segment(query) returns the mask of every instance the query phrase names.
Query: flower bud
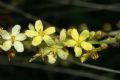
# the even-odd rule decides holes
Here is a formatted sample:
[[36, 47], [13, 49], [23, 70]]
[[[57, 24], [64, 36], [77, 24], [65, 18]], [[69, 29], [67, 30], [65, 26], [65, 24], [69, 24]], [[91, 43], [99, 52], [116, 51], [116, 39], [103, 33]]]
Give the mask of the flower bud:
[[119, 43], [120, 41], [120, 31], [116, 36], [116, 39]]
[[79, 30], [80, 32], [84, 30], [88, 30], [88, 28], [87, 24], [84, 23], [79, 26]]
[[99, 58], [99, 57], [98, 53], [93, 53], [91, 56], [91, 58], [95, 60]]
[[101, 49], [103, 50], [108, 48], [108, 44], [104, 43], [102, 44], [101, 45]]
[[87, 60], [89, 59], [90, 55], [90, 53], [86, 53], [84, 54], [80, 57], [80, 61], [83, 63]]
[[100, 39], [104, 37], [105, 35], [105, 33], [101, 31], [97, 31], [95, 35], [96, 40], [97, 39]]

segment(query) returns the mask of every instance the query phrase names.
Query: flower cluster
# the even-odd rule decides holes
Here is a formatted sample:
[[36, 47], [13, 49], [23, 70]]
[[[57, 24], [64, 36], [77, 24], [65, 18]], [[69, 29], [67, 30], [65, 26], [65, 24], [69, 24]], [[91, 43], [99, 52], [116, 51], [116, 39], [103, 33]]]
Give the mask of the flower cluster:
[[[101, 41], [98, 40], [101, 39], [106, 36], [104, 32], [100, 31], [91, 31], [91, 32], [87, 29], [80, 31], [79, 31], [75, 28], [67, 29], [69, 30], [63, 29], [61, 30], [59, 35], [56, 35], [54, 34], [56, 31], [54, 26], [51, 26], [45, 29], [44, 30], [43, 25], [40, 19], [35, 22], [35, 25], [29, 24], [28, 28], [30, 28], [27, 31], [26, 29], [24, 33], [20, 33], [21, 28], [20, 25], [16, 25], [12, 28], [11, 32], [9, 32], [6, 30], [0, 29], [0, 34], [2, 43], [0, 44], [0, 48], [4, 51], [10, 51], [11, 49], [18, 52], [24, 52], [24, 43], [25, 41], [29, 41], [29, 44], [26, 45], [31, 45], [38, 48], [38, 52], [37, 50], [36, 53], [29, 61], [30, 62], [34, 60], [39, 57], [44, 60], [46, 60], [51, 64], [55, 63], [58, 57], [59, 58], [63, 60], [68, 60], [69, 58], [72, 54], [70, 51], [73, 49], [75, 57], [79, 59], [81, 62], [85, 62], [88, 58], [95, 59], [95, 60], [99, 58], [98, 50], [99, 51], [106, 49], [108, 46], [108, 44], [113, 43], [117, 41], [117, 38], [119, 41], [119, 37], [118, 35], [112, 38], [111, 37], [103, 40]], [[99, 44], [100, 46], [96, 48], [94, 45], [96, 45]]]

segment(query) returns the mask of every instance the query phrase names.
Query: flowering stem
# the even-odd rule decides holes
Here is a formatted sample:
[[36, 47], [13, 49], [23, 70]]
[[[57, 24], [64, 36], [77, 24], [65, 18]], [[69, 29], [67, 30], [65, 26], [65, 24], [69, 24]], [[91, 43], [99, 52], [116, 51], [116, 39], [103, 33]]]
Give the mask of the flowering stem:
[[116, 38], [109, 38], [99, 41], [88, 41], [92, 44], [104, 44], [102, 43], [110, 44], [115, 43], [117, 41]]

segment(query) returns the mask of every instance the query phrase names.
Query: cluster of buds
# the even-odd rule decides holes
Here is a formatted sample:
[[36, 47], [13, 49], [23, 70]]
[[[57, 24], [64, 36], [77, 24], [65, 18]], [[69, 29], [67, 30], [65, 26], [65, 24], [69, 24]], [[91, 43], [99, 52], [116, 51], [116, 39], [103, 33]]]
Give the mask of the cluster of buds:
[[[79, 31], [75, 28], [71, 28], [67, 30], [65, 29], [63, 29], [61, 30], [59, 35], [53, 34], [57, 31], [56, 30], [54, 26], [51, 26], [46, 29], [44, 29], [43, 25], [41, 20], [37, 20], [35, 23], [35, 25], [31, 24], [29, 24], [28, 28], [29, 28], [27, 31], [26, 29], [24, 33], [20, 33], [20, 29], [21, 29], [20, 25], [16, 25], [12, 28], [11, 33], [1, 28], [0, 31], [1, 38], [0, 47], [3, 51], [5, 51], [9, 53], [8, 55], [9, 57], [13, 57], [15, 56], [17, 52], [24, 52], [25, 44], [26, 41], [28, 43], [27, 46], [32, 45], [33, 47], [37, 47], [37, 50], [35, 55], [28, 61], [31, 62], [37, 59], [38, 57], [45, 61], [49, 62], [51, 64], [55, 63], [59, 57], [62, 60], [68, 60], [73, 53], [69, 52], [72, 50], [74, 51], [74, 56], [79, 59], [82, 63], [86, 61], [90, 58], [94, 60], [98, 59], [99, 57], [99, 51], [101, 51], [108, 48], [109, 44], [112, 44], [120, 41], [120, 34], [116, 34], [118, 35], [112, 37], [107, 35], [108, 34], [102, 31], [89, 31], [88, 28], [87, 28], [83, 30]], [[97, 44], [97, 48], [96, 46]]]

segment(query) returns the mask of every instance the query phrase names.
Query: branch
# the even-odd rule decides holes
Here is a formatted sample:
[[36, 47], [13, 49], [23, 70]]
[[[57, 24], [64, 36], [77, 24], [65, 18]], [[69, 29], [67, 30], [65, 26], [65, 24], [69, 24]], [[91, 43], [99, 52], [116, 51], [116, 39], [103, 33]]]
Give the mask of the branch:
[[115, 11], [120, 12], [120, 8], [119, 10], [120, 6], [119, 7], [120, 4], [113, 4], [109, 5], [103, 4], [99, 4], [90, 2], [86, 2], [78, 0], [60, 0], [58, 1], [54, 0], [50, 0], [50, 1], [60, 4], [68, 5], [72, 5], [82, 7], [89, 8], [97, 10], [102, 10]]
[[8, 62], [7, 56], [0, 56], [0, 65], [11, 66], [22, 67], [34, 69], [39, 69], [52, 72], [63, 73], [75, 76], [84, 77], [96, 80], [114, 80], [116, 79], [112, 79], [105, 76], [96, 74], [89, 72], [88, 72], [81, 70], [76, 70], [68, 68], [64, 68], [56, 67], [52, 65], [45, 65], [44, 63], [44, 65], [33, 63], [28, 63], [27, 60], [29, 57], [20, 56], [22, 57], [18, 56], [10, 62]]
[[111, 69], [102, 67], [97, 66], [89, 64], [77, 62], [73, 60], [70, 60], [70, 62], [74, 63], [80, 66], [83, 66], [84, 67], [93, 69], [101, 71], [109, 72], [117, 74], [120, 74], [120, 71], [118, 70]]
[[[26, 18], [34, 21], [38, 19], [38, 18], [24, 11], [13, 6], [5, 3], [1, 1], [0, 2], [0, 6], [9, 10], [17, 13], [20, 14]], [[47, 22], [42, 20], [44, 24], [48, 25], [52, 25]]]

